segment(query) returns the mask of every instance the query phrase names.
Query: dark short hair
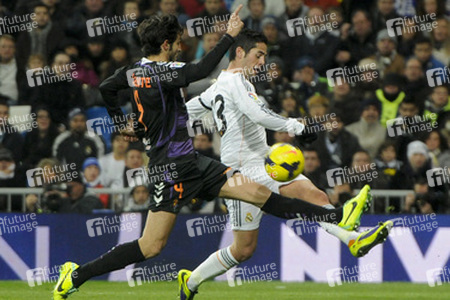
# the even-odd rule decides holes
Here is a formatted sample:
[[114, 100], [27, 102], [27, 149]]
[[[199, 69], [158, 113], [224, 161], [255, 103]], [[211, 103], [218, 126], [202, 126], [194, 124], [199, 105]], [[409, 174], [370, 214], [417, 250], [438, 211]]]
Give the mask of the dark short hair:
[[136, 150], [141, 152], [145, 152], [145, 148], [143, 143], [139, 141], [137, 142], [130, 143], [126, 151], [126, 153], [127, 153], [132, 150]]
[[419, 44], [430, 44], [428, 45], [432, 46], [432, 42], [430, 38], [422, 36], [418, 37], [420, 38], [417, 38], [416, 42], [414, 43], [414, 47]]
[[361, 13], [364, 14], [364, 15], [368, 21], [372, 22], [372, 18], [370, 14], [367, 10], [363, 9], [357, 9], [353, 11], [351, 15], [351, 21], [357, 13]]
[[251, 49], [256, 47], [256, 43], [263, 43], [267, 44], [268, 42], [266, 37], [260, 32], [248, 29], [243, 29], [235, 39], [235, 41], [231, 47], [230, 48], [230, 53], [229, 57], [230, 61], [234, 60], [236, 57], [236, 50], [239, 46], [240, 47], [246, 52], [244, 53], [248, 53]]
[[138, 34], [140, 38], [142, 49], [144, 56], [155, 55], [159, 54], [161, 51], [161, 46], [166, 39], [170, 44], [174, 43], [178, 36], [183, 33], [183, 28], [179, 23], [176, 16], [172, 15], [165, 15], [161, 16], [153, 15], [141, 23], [138, 28]]
[[[247, 5], [249, 7], [250, 7], [250, 3], [253, 1], [256, 1], [254, 0], [248, 0]], [[264, 7], [265, 5], [265, 0], [257, 0], [260, 1], [263, 5]]]
[[50, 10], [49, 6], [48, 6], [42, 2], [39, 1], [39, 2], [34, 3], [32, 7], [32, 11], [33, 11], [38, 7], [44, 7], [48, 10], [46, 11], [50, 11]]

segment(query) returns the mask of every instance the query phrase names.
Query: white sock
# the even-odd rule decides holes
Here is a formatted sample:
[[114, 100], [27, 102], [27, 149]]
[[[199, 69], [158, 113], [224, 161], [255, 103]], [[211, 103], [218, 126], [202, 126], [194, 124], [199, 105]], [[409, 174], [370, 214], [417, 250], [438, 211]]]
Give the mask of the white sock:
[[228, 270], [234, 266], [238, 265], [239, 263], [232, 255], [229, 247], [221, 249], [216, 252], [212, 254], [193, 271], [187, 283], [188, 288], [192, 291], [196, 291], [200, 284], [209, 279], [211, 279], [226, 272]]
[[[348, 231], [334, 224], [330, 223], [322, 222], [318, 222], [321, 227], [330, 234], [336, 237], [340, 240], [347, 245], [348, 245], [351, 240], [355, 240], [358, 236], [359, 234], [353, 231]], [[325, 208], [330, 209], [334, 209], [334, 205], [329, 204], [322, 206]]]

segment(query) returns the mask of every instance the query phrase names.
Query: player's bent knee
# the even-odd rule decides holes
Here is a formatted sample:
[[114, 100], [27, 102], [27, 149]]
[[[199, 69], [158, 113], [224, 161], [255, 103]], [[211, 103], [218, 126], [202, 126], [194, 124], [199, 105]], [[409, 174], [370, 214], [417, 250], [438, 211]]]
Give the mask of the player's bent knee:
[[147, 259], [154, 257], [160, 254], [164, 248], [166, 243], [167, 242], [161, 241], [151, 241], [153, 242], [145, 241], [142, 237], [139, 241], [139, 245], [140, 245], [143, 256]]
[[321, 205], [323, 206], [324, 205], [330, 204], [330, 202], [327, 194], [321, 190], [317, 189], [316, 194], [315, 196], [320, 204]]
[[263, 205], [265, 202], [269, 197], [272, 192], [267, 187], [260, 184], [255, 184], [255, 188], [251, 194], [252, 199], [255, 200], [256, 203]]
[[256, 245], [251, 245], [243, 246], [239, 247], [234, 245], [233, 247], [232, 245], [232, 254], [235, 259], [240, 263], [241, 263], [251, 258], [253, 255], [256, 249]]

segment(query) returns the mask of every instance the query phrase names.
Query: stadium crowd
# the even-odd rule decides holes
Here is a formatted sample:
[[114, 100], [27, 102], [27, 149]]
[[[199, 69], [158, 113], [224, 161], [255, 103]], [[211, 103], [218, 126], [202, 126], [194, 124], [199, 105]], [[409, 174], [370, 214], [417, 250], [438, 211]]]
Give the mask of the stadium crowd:
[[[238, 4], [245, 4], [241, 14], [246, 27], [263, 32], [268, 41], [267, 69], [255, 74], [252, 80], [260, 97], [270, 109], [284, 116], [306, 118], [331, 130], [318, 131], [318, 139], [309, 145], [300, 145], [305, 157], [305, 174], [322, 190], [332, 189], [330, 201], [336, 205], [353, 196], [352, 191], [368, 183], [375, 189], [407, 189], [413, 191], [402, 205], [393, 200], [387, 207], [382, 199], [374, 204], [377, 212], [446, 213], [450, 207], [448, 200], [448, 181], [443, 184], [430, 184], [427, 171], [440, 167], [449, 176], [450, 158], [450, 116], [449, 77], [442, 76], [440, 84], [430, 84], [426, 75], [428, 70], [439, 68], [446, 69], [450, 64], [450, 1], [438, 0], [155, 0], [45, 0], [39, 1], [20, 0], [16, 1], [0, 1], [0, 32], [0, 187], [28, 187], [27, 170], [40, 168], [56, 170], [44, 174], [44, 183], [56, 181], [45, 186], [45, 207], [40, 205], [36, 194], [26, 196], [27, 211], [87, 212], [113, 206], [119, 211], [145, 210], [150, 196], [147, 187], [135, 185], [128, 199], [87, 192], [86, 187], [130, 188], [126, 172], [146, 165], [148, 160], [143, 143], [128, 143], [116, 131], [106, 137], [88, 132], [86, 124], [92, 111], [104, 104], [97, 86], [117, 69], [141, 58], [140, 42], [133, 25], [154, 14], [176, 14], [183, 27], [181, 62], [195, 62], [211, 51], [220, 38], [228, 15]], [[126, 30], [90, 37], [85, 24], [92, 19], [134, 16], [120, 20]], [[62, 75], [75, 71], [78, 76], [65, 80], [30, 87], [27, 70], [43, 68]], [[15, 106], [29, 106], [36, 125], [20, 133], [7, 120]], [[201, 153], [219, 159], [216, 133], [205, 132], [194, 137], [194, 146]], [[188, 99], [203, 92], [229, 63], [225, 56], [210, 76], [188, 86], [185, 91]], [[189, 25], [192, 18], [208, 20], [210, 30], [199, 36], [189, 34]], [[327, 171], [342, 167], [351, 179], [332, 186], [326, 176]], [[309, 20], [308, 26], [323, 29], [299, 32], [287, 25], [294, 18]], [[396, 18], [406, 19], [401, 33], [394, 36], [387, 30], [387, 21]], [[268, 132], [269, 144], [280, 142], [297, 143], [288, 133]], [[350, 76], [330, 84], [329, 72], [338, 68]], [[119, 95], [124, 111], [130, 112], [130, 90]], [[389, 121], [402, 117], [403, 123], [400, 133], [389, 127]], [[0, 211], [6, 210], [7, 197], [4, 193], [0, 198]], [[70, 167], [76, 176], [55, 180], [51, 179], [68, 173]], [[201, 208], [204, 204], [200, 200], [189, 208], [192, 212]], [[13, 210], [21, 210], [21, 201], [13, 201]], [[29, 26], [30, 14], [34, 14], [35, 27]], [[220, 209], [221, 203], [216, 201], [214, 210]]]

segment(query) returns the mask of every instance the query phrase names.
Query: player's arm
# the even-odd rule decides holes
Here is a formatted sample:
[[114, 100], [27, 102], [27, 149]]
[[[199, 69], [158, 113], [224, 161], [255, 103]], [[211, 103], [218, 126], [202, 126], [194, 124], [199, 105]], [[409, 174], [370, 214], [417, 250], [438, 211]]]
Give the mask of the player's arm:
[[293, 118], [286, 118], [275, 113], [266, 107], [256, 94], [245, 87], [243, 76], [236, 77], [234, 84], [237, 88], [232, 91], [233, 98], [238, 109], [255, 123], [259, 124], [267, 129], [275, 131], [288, 132], [292, 133], [296, 135], [300, 135], [304, 129], [304, 125]]
[[227, 25], [227, 31], [214, 48], [202, 58], [199, 62], [186, 64], [180, 68], [174, 68], [172, 77], [174, 79], [163, 83], [171, 86], [184, 87], [190, 83], [207, 77], [217, 66], [230, 47], [234, 43], [234, 39], [239, 33], [244, 25], [238, 14], [242, 7], [241, 4], [231, 15]]
[[101, 93], [108, 113], [117, 126], [121, 128], [120, 132], [124, 137], [127, 141], [134, 142], [139, 140], [136, 135], [133, 128], [127, 127], [127, 119], [124, 115], [123, 111], [121, 110], [118, 95], [119, 90], [130, 88], [126, 75], [127, 67], [123, 67], [118, 69], [114, 74], [102, 82], [99, 87]]
[[120, 124], [115, 124], [117, 125], [126, 126], [126, 119], [120, 107], [118, 95], [119, 90], [126, 89], [130, 87], [127, 80], [126, 73], [127, 67], [123, 67], [115, 71], [113, 75], [106, 79], [100, 84], [99, 89], [105, 103], [105, 106], [111, 118], [116, 121], [119, 121]]
[[208, 105], [204, 99], [203, 100], [201, 96], [205, 94], [203, 92], [202, 95], [194, 97], [186, 103], [187, 110], [189, 117], [189, 119], [193, 120], [197, 120], [200, 119], [206, 114], [212, 110], [212, 108], [208, 106]]

